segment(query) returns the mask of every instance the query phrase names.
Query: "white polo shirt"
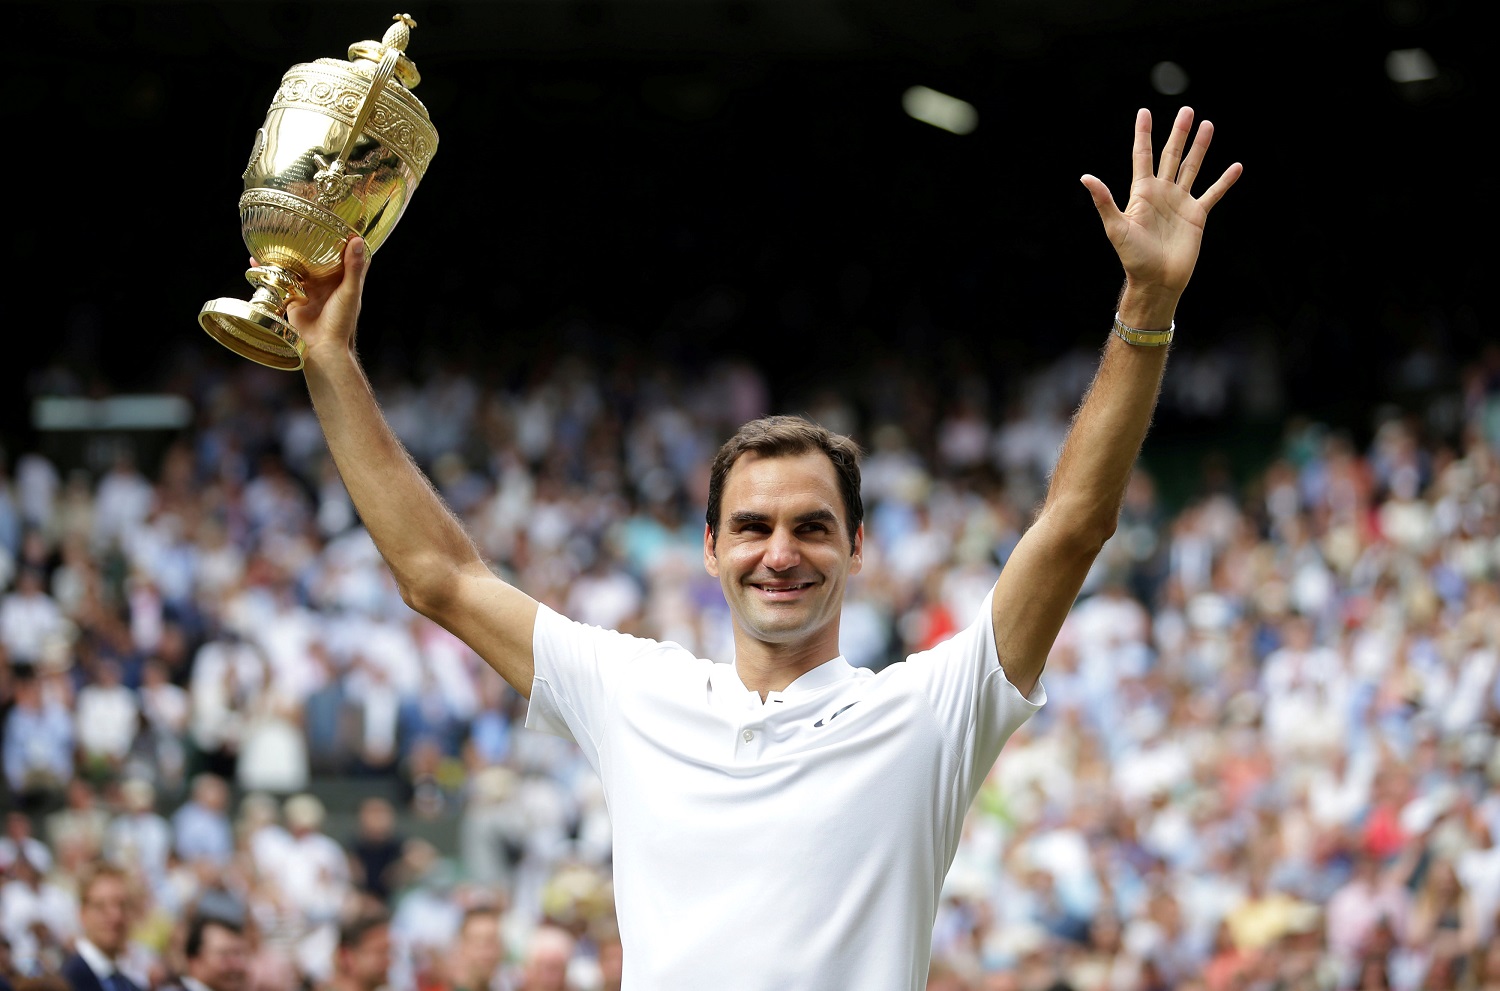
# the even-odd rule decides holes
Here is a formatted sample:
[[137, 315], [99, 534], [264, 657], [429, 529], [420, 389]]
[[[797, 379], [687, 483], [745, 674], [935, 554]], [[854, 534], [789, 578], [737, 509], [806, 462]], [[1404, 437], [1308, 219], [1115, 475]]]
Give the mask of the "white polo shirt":
[[942, 645], [872, 674], [838, 656], [765, 699], [744, 687], [733, 666], [701, 659], [680, 647], [574, 623], [543, 606], [535, 623], [535, 676], [526, 726], [575, 739], [603, 782], [613, 829], [615, 900], [624, 949], [624, 991], [785, 991], [790, 988], [919, 991], [925, 987], [940, 889], [956, 850], [964, 816], [1008, 736], [1046, 701], [1040, 684], [1028, 701], [1005, 679], [997, 660], [988, 596], [975, 622]]

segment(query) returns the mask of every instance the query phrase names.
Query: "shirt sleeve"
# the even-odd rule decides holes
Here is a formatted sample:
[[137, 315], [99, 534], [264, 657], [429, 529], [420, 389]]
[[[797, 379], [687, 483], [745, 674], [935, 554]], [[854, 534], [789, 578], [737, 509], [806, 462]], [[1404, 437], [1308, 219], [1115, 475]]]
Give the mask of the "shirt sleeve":
[[999, 661], [992, 619], [992, 589], [970, 625], [939, 645], [910, 657], [908, 667], [923, 689], [937, 719], [950, 758], [956, 762], [957, 800], [964, 809], [972, 800], [1011, 734], [1046, 703], [1046, 691], [1039, 680], [1029, 699], [1007, 680]]
[[599, 767], [599, 750], [628, 663], [661, 648], [654, 641], [575, 622], [544, 605], [539, 608], [534, 633], [534, 676], [525, 727], [571, 740], [578, 745], [596, 771]]

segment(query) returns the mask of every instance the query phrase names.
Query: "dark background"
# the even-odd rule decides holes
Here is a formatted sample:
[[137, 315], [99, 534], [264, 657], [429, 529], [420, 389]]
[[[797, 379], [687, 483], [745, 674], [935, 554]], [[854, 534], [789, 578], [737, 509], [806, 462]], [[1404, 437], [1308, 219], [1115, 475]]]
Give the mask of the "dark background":
[[[1182, 102], [1218, 125], [1206, 174], [1242, 160], [1246, 175], [1211, 218], [1203, 261], [1178, 316], [1180, 350], [1267, 340], [1279, 355], [1287, 408], [1366, 430], [1372, 405], [1401, 400], [1398, 357], [1426, 345], [1438, 383], [1451, 384], [1493, 333], [1478, 296], [1492, 196], [1479, 147], [1494, 111], [1479, 99], [1489, 48], [1464, 6], [1454, 1], [1108, 0], [415, 0], [411, 54], [441, 143], [425, 180], [374, 265], [360, 339], [370, 365], [416, 371], [437, 360], [456, 360], [494, 380], [517, 380], [557, 351], [582, 350], [607, 361], [632, 352], [696, 362], [739, 353], [763, 368], [783, 406], [819, 382], [836, 386], [882, 353], [939, 379], [978, 368], [1000, 385], [1074, 347], [1101, 342], [1120, 275], [1078, 175], [1094, 171], [1123, 199], [1134, 108], [1151, 107], [1161, 133]], [[96, 393], [160, 389], [177, 363], [239, 361], [197, 329], [196, 311], [209, 297], [249, 297], [235, 207], [243, 164], [281, 74], [294, 63], [344, 55], [350, 42], [380, 36], [400, 4], [248, 2], [7, 3], [10, 242], [11, 354], [5, 358], [0, 440], [12, 453], [30, 444], [28, 398], [68, 367], [79, 390]], [[960, 138], [908, 118], [900, 94], [918, 82], [966, 99], [978, 107], [979, 129]], [[1407, 85], [1386, 78], [1387, 52], [1417, 46], [1434, 56], [1439, 78]], [[1163, 59], [1183, 65], [1191, 84], [1180, 97], [1157, 94], [1148, 74]], [[1223, 428], [1166, 420], [1159, 432]]]

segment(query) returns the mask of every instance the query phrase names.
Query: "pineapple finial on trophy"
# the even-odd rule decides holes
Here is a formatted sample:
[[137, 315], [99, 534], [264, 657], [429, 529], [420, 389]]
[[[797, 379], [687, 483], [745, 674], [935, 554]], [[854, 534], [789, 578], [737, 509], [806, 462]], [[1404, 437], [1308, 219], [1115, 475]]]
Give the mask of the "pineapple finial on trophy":
[[404, 52], [410, 39], [410, 31], [418, 26], [416, 21], [407, 13], [394, 15], [393, 19], [394, 23], [386, 30], [382, 39], [383, 45], [396, 48]]

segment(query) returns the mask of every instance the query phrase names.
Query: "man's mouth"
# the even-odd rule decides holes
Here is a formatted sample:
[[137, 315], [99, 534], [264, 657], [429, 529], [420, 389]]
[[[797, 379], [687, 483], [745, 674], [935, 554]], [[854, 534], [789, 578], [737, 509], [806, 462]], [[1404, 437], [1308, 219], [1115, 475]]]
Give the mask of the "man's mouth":
[[750, 583], [752, 587], [770, 595], [788, 595], [797, 593], [811, 587], [813, 583], [809, 582], [792, 583], [786, 582]]

